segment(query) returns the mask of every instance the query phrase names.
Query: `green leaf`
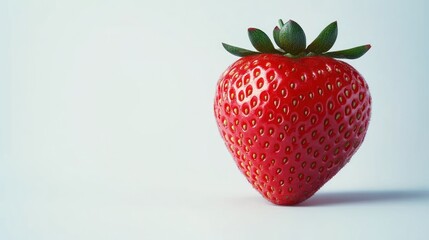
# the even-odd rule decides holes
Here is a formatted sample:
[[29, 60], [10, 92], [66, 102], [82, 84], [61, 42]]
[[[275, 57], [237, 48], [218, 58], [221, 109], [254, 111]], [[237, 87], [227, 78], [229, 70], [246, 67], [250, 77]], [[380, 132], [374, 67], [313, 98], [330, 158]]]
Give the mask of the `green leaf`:
[[249, 50], [237, 47], [224, 43], [222, 43], [222, 44], [225, 49], [225, 50], [234, 55], [240, 57], [248, 56], [258, 54], [260, 53]]
[[306, 37], [304, 32], [300, 25], [295, 22], [291, 20], [290, 20], [282, 26], [279, 33], [279, 45], [286, 53], [290, 53], [294, 55], [301, 53], [306, 47]]
[[276, 26], [273, 30], [273, 37], [275, 42], [278, 46], [280, 45], [279, 36], [280, 28]]
[[359, 58], [360, 57], [366, 53], [371, 47], [371, 45], [367, 44], [369, 45], [364, 45], [353, 48], [348, 49], [344, 50], [331, 52], [325, 53], [322, 55], [334, 58], [353, 59]]
[[258, 29], [254, 28], [249, 28], [248, 31], [249, 38], [252, 44], [259, 52], [266, 53], [278, 53], [278, 52], [274, 47], [271, 41], [267, 35], [262, 31]]
[[312, 52], [318, 54], [322, 54], [320, 53], [326, 52], [331, 49], [335, 42], [338, 34], [337, 22], [336, 21], [326, 26], [318, 36], [307, 48], [307, 52]]

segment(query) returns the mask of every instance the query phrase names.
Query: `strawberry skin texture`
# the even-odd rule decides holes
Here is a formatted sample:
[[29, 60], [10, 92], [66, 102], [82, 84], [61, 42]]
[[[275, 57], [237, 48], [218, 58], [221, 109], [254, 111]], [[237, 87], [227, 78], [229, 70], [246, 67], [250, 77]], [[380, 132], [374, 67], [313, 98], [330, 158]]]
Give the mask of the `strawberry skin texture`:
[[275, 54], [259, 54], [240, 58], [225, 71], [218, 81], [214, 104], [214, 111], [220, 133], [228, 149], [240, 170], [255, 189], [261, 193], [263, 197], [276, 205], [295, 205], [309, 198], [345, 166], [364, 140], [371, 114], [371, 97], [366, 81], [353, 67], [342, 61], [322, 56], [291, 58]]

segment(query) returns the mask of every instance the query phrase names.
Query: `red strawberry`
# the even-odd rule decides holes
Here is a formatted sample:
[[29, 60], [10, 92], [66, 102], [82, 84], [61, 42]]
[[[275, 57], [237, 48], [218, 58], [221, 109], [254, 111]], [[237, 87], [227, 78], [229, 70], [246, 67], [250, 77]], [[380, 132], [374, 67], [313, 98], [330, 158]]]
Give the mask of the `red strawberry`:
[[274, 204], [293, 205], [308, 199], [339, 171], [351, 158], [363, 141], [369, 124], [371, 109], [371, 99], [368, 86], [363, 77], [351, 65], [333, 58], [346, 58], [351, 59], [361, 57], [371, 46], [367, 45], [341, 51], [327, 52], [334, 44], [337, 34], [337, 22], [329, 24], [307, 48], [303, 29], [295, 22], [290, 20], [285, 24], [280, 20], [280, 27], [274, 28], [274, 40], [280, 48], [276, 49], [266, 34], [260, 30], [253, 28], [247, 29], [252, 45], [260, 52], [255, 52], [223, 44], [226, 50], [241, 58], [230, 66], [218, 80], [214, 106], [214, 111], [220, 132], [238, 167], [257, 191]]

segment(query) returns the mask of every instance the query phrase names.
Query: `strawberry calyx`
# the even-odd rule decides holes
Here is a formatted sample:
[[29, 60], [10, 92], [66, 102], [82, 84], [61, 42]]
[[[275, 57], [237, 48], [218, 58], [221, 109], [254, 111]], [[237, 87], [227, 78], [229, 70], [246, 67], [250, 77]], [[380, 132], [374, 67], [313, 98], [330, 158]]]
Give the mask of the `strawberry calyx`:
[[337, 21], [331, 23], [323, 29], [313, 42], [312, 41], [307, 47], [305, 33], [299, 24], [292, 20], [285, 23], [280, 19], [279, 22], [279, 26], [276, 26], [273, 30], [273, 39], [278, 48], [276, 48], [266, 33], [256, 28], [248, 28], [248, 35], [251, 43], [257, 51], [254, 51], [222, 43], [223, 47], [230, 53], [236, 56], [242, 57], [264, 53], [278, 54], [293, 58], [296, 58], [308, 56], [325, 56], [333, 58], [354, 59], [358, 58], [365, 54], [372, 46], [369, 44], [343, 50], [327, 52], [332, 48], [336, 40], [338, 32]]

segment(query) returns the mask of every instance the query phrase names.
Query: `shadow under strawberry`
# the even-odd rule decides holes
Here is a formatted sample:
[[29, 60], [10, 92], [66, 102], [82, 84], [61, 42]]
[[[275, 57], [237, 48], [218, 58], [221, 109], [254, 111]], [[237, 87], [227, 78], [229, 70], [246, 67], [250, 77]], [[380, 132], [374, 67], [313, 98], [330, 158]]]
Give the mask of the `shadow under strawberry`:
[[376, 191], [334, 192], [325, 192], [319, 193], [314, 195], [314, 197], [296, 206], [298, 207], [321, 206], [327, 206], [359, 204], [364, 204], [382, 202], [402, 202], [416, 200], [420, 200], [424, 199], [429, 200], [429, 190], [390, 190], [386, 191]]

